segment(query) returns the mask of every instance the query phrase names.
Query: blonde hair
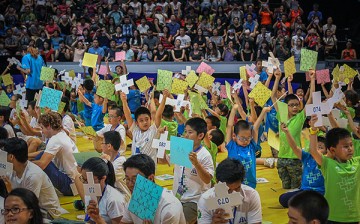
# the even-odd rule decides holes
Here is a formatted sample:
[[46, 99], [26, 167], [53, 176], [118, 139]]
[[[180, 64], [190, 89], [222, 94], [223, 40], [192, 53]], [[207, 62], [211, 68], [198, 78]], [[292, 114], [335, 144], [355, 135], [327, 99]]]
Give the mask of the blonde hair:
[[39, 53], [38, 49], [35, 48], [30, 46], [29, 48], [28, 46], [27, 52], [30, 53], [31, 56], [35, 58], [37, 58], [39, 54]]
[[44, 125], [42, 126], [47, 127], [49, 126], [54, 130], [58, 130], [62, 129], [62, 119], [60, 115], [56, 112], [47, 112], [49, 113], [43, 114], [41, 115], [39, 119], [38, 123]]

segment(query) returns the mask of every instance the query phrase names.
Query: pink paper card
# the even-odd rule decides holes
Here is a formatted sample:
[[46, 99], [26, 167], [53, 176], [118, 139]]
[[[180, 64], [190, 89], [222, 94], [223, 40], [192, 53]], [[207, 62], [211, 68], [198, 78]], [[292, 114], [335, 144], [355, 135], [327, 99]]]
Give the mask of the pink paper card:
[[106, 75], [107, 73], [107, 66], [105, 65], [101, 65], [98, 72], [99, 75]]
[[256, 69], [256, 66], [253, 64], [250, 65], [252, 66], [246, 65], [246, 69], [247, 73], [250, 77], [254, 77], [257, 73], [255, 69]]
[[310, 73], [307, 71], [305, 73], [306, 77], [306, 81], [311, 81]]
[[316, 72], [316, 76], [317, 84], [321, 84], [330, 82], [330, 74], [329, 69], [324, 69], [322, 70], [317, 70]]
[[216, 71], [213, 68], [204, 62], [201, 62], [201, 63], [197, 69], [196, 71], [199, 75], [200, 74], [203, 72], [207, 73], [207, 74], [211, 75]]
[[120, 51], [122, 52], [116, 52], [115, 55], [115, 61], [120, 61], [125, 60], [125, 51]]
[[227, 98], [226, 87], [225, 85], [221, 85], [220, 88], [220, 97], [226, 99]]

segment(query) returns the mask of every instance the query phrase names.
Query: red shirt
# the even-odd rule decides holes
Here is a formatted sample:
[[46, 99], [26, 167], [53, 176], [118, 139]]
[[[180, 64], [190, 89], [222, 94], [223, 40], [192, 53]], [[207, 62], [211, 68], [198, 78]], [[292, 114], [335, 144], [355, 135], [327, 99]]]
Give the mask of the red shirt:
[[49, 34], [49, 35], [53, 34], [55, 30], [58, 30], [60, 33], [60, 28], [55, 24], [51, 25], [46, 25], [45, 29], [46, 29]]
[[261, 25], [268, 25], [272, 24], [271, 13], [266, 11], [262, 11], [260, 14], [261, 18]]

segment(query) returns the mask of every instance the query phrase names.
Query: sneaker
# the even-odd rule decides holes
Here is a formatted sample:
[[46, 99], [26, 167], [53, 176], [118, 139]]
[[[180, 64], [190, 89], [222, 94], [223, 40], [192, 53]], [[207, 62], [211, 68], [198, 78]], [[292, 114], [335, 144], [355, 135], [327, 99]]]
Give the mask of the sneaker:
[[73, 204], [75, 209], [80, 210], [85, 210], [85, 206], [82, 200], [75, 200]]
[[274, 168], [275, 164], [275, 159], [273, 158], [266, 158], [264, 164], [264, 166], [271, 168]]

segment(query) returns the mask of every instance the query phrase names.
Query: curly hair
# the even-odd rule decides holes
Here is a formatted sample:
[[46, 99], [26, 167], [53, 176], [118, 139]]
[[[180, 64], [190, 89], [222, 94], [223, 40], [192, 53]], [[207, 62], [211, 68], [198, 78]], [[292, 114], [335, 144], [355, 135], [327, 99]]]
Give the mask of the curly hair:
[[42, 114], [40, 117], [38, 123], [41, 124], [46, 127], [50, 126], [53, 130], [58, 130], [62, 129], [62, 120], [61, 115], [55, 112], [48, 112], [50, 113]]

